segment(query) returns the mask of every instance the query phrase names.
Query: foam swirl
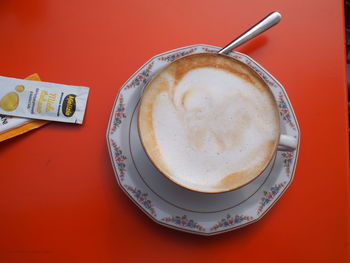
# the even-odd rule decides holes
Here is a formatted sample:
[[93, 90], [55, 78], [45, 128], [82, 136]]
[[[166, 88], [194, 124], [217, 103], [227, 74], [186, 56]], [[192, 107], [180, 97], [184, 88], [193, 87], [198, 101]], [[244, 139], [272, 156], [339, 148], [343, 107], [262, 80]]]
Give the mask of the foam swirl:
[[265, 167], [273, 155], [279, 133], [279, 120], [274, 100], [265, 83], [242, 64], [224, 56], [212, 54], [190, 55], [172, 64], [156, 76], [145, 90], [140, 108], [139, 125], [141, 139], [146, 150], [151, 159], [162, 172], [179, 184], [195, 190], [209, 192], [224, 191], [251, 180]]

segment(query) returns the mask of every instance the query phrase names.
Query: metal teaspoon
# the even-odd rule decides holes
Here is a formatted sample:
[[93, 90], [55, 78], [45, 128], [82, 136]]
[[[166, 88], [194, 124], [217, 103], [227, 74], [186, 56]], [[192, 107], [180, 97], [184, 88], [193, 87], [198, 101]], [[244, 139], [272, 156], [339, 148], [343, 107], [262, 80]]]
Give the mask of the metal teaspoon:
[[235, 39], [223, 48], [217, 52], [219, 53], [217, 54], [226, 54], [230, 52], [237, 47], [243, 44], [253, 38], [257, 36], [270, 28], [275, 25], [278, 24], [282, 17], [280, 13], [278, 12], [272, 12], [252, 27]]

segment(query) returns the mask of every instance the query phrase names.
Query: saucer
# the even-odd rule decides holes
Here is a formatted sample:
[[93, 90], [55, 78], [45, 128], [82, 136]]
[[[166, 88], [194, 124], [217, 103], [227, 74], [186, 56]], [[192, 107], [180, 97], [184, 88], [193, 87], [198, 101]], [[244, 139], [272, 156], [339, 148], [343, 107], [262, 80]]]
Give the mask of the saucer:
[[203, 235], [213, 235], [236, 229], [255, 222], [263, 217], [281, 196], [292, 182], [295, 170], [299, 148], [299, 127], [292, 106], [282, 85], [257, 63], [246, 55], [233, 51], [229, 55], [246, 64], [258, 73], [270, 87], [276, 99], [280, 111], [282, 134], [294, 136], [298, 142], [297, 148], [292, 152], [278, 152], [263, 174], [247, 185], [234, 191], [217, 194], [205, 194], [184, 189], [165, 178], [151, 163], [143, 149], [138, 135], [137, 122], [138, 104], [144, 87], [156, 72], [176, 59], [190, 54], [208, 52], [216, 53], [221, 48], [200, 44], [177, 49], [155, 56], [134, 73], [126, 83], [121, 87], [113, 107], [106, 134], [108, 147], [112, 164], [118, 184], [128, 197], [147, 215], [157, 223], [178, 230]]

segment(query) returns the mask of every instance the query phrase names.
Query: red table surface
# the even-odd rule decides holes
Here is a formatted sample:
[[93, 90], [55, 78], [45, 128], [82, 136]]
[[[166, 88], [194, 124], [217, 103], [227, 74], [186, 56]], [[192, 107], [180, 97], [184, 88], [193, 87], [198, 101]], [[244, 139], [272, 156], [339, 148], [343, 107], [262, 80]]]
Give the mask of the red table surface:
[[[0, 262], [139, 262], [350, 262], [349, 249], [349, 164], [347, 124], [344, 12], [342, 0], [309, 0], [279, 1], [275, 0], [233, 1], [202, 0], [198, 1], [133, 1], [105, 0], [101, 1], [74, 0], [70, 1], [50, 0], [12, 1], [4, 0], [0, 2], [0, 75], [22, 78], [36, 71], [46, 81], [91, 87], [86, 116], [83, 126], [58, 123], [52, 123], [39, 129], [0, 144]], [[197, 236], [168, 229], [153, 222], [129, 200], [117, 185], [107, 150], [105, 135], [110, 112], [119, 88], [143, 63], [156, 54], [180, 47], [200, 43], [223, 46], [274, 9], [283, 14], [282, 23], [236, 50], [247, 54], [260, 63], [284, 85], [292, 102], [301, 130], [301, 143], [299, 159], [293, 183], [277, 203], [260, 221], [242, 229], [211, 237]]]

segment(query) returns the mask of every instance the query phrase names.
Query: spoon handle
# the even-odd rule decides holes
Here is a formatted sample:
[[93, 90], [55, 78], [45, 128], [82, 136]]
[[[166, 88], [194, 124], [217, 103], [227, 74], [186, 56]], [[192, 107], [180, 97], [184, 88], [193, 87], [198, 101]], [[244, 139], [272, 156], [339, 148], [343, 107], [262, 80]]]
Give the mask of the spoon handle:
[[255, 25], [242, 34], [234, 40], [219, 51], [217, 52], [220, 54], [226, 54], [230, 52], [237, 47], [260, 34], [275, 25], [280, 21], [282, 17], [280, 13], [278, 12], [273, 12], [267, 16]]

